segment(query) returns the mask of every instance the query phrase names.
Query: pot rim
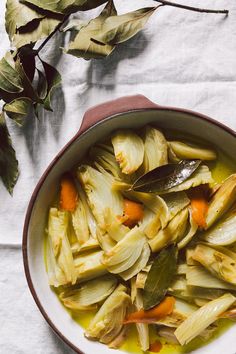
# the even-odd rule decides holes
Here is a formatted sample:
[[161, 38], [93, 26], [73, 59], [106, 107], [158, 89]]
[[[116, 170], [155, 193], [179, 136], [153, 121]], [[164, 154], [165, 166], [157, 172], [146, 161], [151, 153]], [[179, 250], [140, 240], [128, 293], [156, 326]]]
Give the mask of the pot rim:
[[[92, 129], [96, 128], [96, 126], [114, 118], [126, 114], [134, 112], [161, 111], [170, 111], [172, 112], [188, 114], [193, 116], [197, 119], [203, 120], [218, 127], [231, 135], [236, 138], [236, 131], [235, 131], [226, 125], [206, 115], [191, 110], [173, 107], [163, 106], [155, 106], [157, 107], [138, 109], [131, 109], [124, 112], [109, 115], [91, 126], [84, 130], [79, 129], [79, 130], [59, 152], [48, 166], [36, 185], [29, 202], [26, 213], [23, 230], [22, 245], [22, 249], [24, 269], [25, 274], [28, 286], [36, 304], [41, 313], [51, 328], [59, 338], [65, 342], [69, 347], [79, 354], [87, 354], [83, 352], [61, 333], [61, 332], [52, 321], [49, 316], [45, 310], [38, 297], [31, 278], [28, 257], [27, 240], [28, 242], [28, 231], [31, 217], [34, 205], [41, 188], [49, 173], [64, 154], [70, 147], [79, 137], [84, 135]], [[83, 119], [81, 124], [82, 126]]]

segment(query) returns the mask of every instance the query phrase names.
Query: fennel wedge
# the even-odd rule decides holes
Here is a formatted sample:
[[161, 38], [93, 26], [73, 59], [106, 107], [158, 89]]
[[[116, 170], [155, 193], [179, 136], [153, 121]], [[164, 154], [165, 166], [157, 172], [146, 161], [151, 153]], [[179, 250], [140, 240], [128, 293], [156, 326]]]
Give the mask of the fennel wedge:
[[226, 294], [221, 297], [208, 303], [193, 313], [178, 327], [174, 333], [181, 345], [187, 344], [189, 342], [203, 331], [210, 325], [215, 322], [222, 313], [223, 313], [235, 302], [236, 298], [230, 294]]

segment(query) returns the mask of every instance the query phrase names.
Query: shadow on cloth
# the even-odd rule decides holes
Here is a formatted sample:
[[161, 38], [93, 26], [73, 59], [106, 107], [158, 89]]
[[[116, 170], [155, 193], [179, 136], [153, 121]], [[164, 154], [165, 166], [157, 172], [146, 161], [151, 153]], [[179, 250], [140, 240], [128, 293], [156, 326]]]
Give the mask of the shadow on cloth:
[[126, 42], [122, 43], [117, 46], [112, 54], [106, 58], [98, 60], [91, 60], [90, 63], [87, 74], [87, 81], [88, 87], [95, 84], [98, 88], [106, 86], [107, 90], [114, 90], [117, 83], [116, 78], [116, 74], [118, 66], [122, 61], [136, 57], [140, 55], [147, 48], [148, 44], [146, 37], [143, 32], [139, 32], [138, 34]]

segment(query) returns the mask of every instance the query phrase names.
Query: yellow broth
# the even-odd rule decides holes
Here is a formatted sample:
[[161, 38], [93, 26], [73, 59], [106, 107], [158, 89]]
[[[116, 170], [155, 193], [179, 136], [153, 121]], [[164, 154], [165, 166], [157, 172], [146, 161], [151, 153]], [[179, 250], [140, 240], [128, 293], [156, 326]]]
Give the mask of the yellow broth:
[[[179, 345], [167, 344], [162, 338], [158, 337], [156, 333], [155, 326], [149, 324], [150, 340], [151, 343], [158, 339], [162, 342], [163, 346], [159, 354], [179, 354], [190, 353], [194, 350], [203, 346], [213, 341], [219, 337], [228, 329], [232, 326], [232, 322], [228, 320], [222, 320], [224, 319], [218, 321], [218, 327], [214, 333], [209, 340], [205, 340], [200, 338], [193, 339], [188, 345], [183, 346]], [[126, 341], [120, 348], [122, 351], [133, 354], [143, 354], [143, 352], [140, 348], [137, 334], [135, 324], [130, 325]], [[69, 311], [73, 319], [84, 329], [88, 328], [90, 322], [95, 315], [96, 311], [82, 312], [73, 313], [73, 311]]]

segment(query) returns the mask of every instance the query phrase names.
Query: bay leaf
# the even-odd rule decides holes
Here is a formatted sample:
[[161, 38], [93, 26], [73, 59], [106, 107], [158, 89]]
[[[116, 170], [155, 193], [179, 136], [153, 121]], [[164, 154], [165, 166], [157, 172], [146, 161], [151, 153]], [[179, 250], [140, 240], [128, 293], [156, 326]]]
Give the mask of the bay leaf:
[[[75, 1], [76, 0], [58, 0], [54, 1], [50, 0], [20, 0], [20, 2], [34, 5], [40, 9], [46, 10], [57, 13], [65, 14], [67, 9], [72, 6]], [[80, 1], [83, 2], [83, 1], [84, 0]]]
[[17, 162], [15, 151], [12, 146], [12, 142], [9, 134], [4, 115], [3, 113], [0, 113], [0, 176], [4, 184], [8, 191], [12, 194], [13, 189], [15, 185], [19, 175], [18, 166], [18, 160]]
[[12, 101], [14, 99], [20, 97], [22, 97], [22, 92], [18, 93], [11, 93], [4, 91], [1, 89], [0, 90], [0, 100], [2, 100], [7, 103]]
[[47, 110], [52, 111], [51, 104], [51, 97], [52, 93], [55, 89], [57, 87], [61, 84], [61, 76], [57, 69], [40, 59], [44, 68], [47, 84], [47, 92], [44, 101], [44, 108]]
[[93, 38], [98, 41], [105, 44], [115, 45], [116, 44], [121, 43], [131, 38], [140, 31], [157, 8], [158, 7], [147, 7], [121, 15], [117, 16], [111, 16], [107, 18], [103, 24], [101, 30]]
[[25, 73], [31, 82], [32, 82], [34, 77], [36, 66], [35, 57], [35, 53], [32, 45], [28, 45], [21, 47], [20, 50], [19, 49], [18, 54], [19, 57], [25, 72]]
[[17, 93], [22, 92], [24, 88], [23, 89], [22, 81], [19, 75], [15, 69], [12, 65], [11, 66], [9, 62], [5, 57], [0, 60], [0, 89], [9, 93]]
[[108, 2], [108, 0], [75, 0], [73, 4], [73, 9], [74, 7], [75, 11], [85, 11], [93, 9], [104, 4]]
[[[35, 62], [28, 57], [28, 52], [24, 54], [20, 51], [14, 59], [15, 53], [8, 52], [6, 56], [0, 61], [0, 98], [6, 103], [12, 104], [12, 101], [19, 103], [22, 98], [25, 104], [31, 102], [44, 104], [44, 98], [40, 97], [37, 92], [37, 89], [33, 86], [32, 81], [34, 74], [35, 66]], [[24, 55], [26, 55], [28, 59], [24, 60]], [[40, 80], [40, 85], [42, 85], [42, 77]], [[28, 72], [28, 73], [25, 72], [24, 65]], [[27, 60], [31, 60], [29, 64]], [[32, 75], [29, 79], [28, 75]], [[46, 79], [44, 76], [44, 80], [46, 83]], [[33, 58], [34, 60], [33, 51], [32, 53]], [[17, 120], [15, 117], [12, 119]], [[21, 118], [18, 123], [20, 124]], [[16, 91], [14, 92], [8, 92], [10, 91]]]
[[92, 9], [97, 7], [107, 2], [107, 0], [59, 0], [55, 1], [47, 0], [23, 0], [20, 2], [22, 2], [34, 5], [41, 9], [46, 10], [53, 12], [62, 14], [66, 14], [78, 11], [82, 11]]
[[89, 21], [87, 21], [79, 19], [69, 19], [69, 20], [65, 27], [64, 26], [62, 30], [63, 32], [72, 31], [80, 31], [81, 29], [82, 28], [88, 25]]
[[22, 126], [24, 122], [25, 119], [29, 113], [32, 107], [32, 102], [29, 98], [25, 97], [20, 97], [22, 98], [17, 98], [10, 102], [11, 103], [6, 103], [3, 107], [3, 109], [11, 119], [15, 121], [18, 125]]
[[19, 97], [25, 97], [29, 98], [34, 102], [44, 103], [43, 102], [43, 100], [38, 96], [37, 92], [33, 86], [32, 83], [26, 74], [22, 64], [19, 56], [18, 55], [15, 64], [15, 68], [17, 72], [21, 79], [22, 84], [24, 88], [24, 89], [21, 96]]
[[44, 15], [39, 13], [34, 9], [22, 3], [18, 0], [7, 0], [6, 6], [5, 19], [5, 27], [11, 41], [19, 28], [23, 27], [33, 20], [38, 19], [44, 17]]
[[117, 14], [113, 1], [109, 1], [106, 6], [101, 13], [97, 18], [93, 19], [85, 26], [81, 28], [73, 41], [69, 45], [68, 50], [64, 50], [69, 54], [86, 59], [96, 58], [97, 59], [108, 56], [114, 49], [116, 47], [112, 45], [105, 45], [96, 41], [90, 39], [95, 37], [101, 30], [103, 24], [105, 20], [109, 17]]
[[41, 19], [37, 19], [31, 22], [21, 30], [20, 28], [17, 33], [12, 37], [12, 45], [17, 48], [20, 48], [28, 44], [31, 44], [43, 39], [49, 36], [56, 28], [61, 22], [61, 19], [56, 18], [52, 17], [45, 17]]
[[132, 186], [131, 189], [135, 191], [150, 193], [160, 193], [166, 191], [171, 188], [175, 186], [179, 185], [190, 177], [199, 166], [201, 164], [201, 160], [183, 160], [176, 164], [168, 164], [160, 166], [148, 172], [136, 180]]
[[144, 309], [147, 310], [159, 304], [164, 298], [170, 285], [177, 270], [177, 246], [171, 245], [160, 252], [156, 257], [153, 262], [150, 270], [147, 276], [143, 292], [143, 297]]

